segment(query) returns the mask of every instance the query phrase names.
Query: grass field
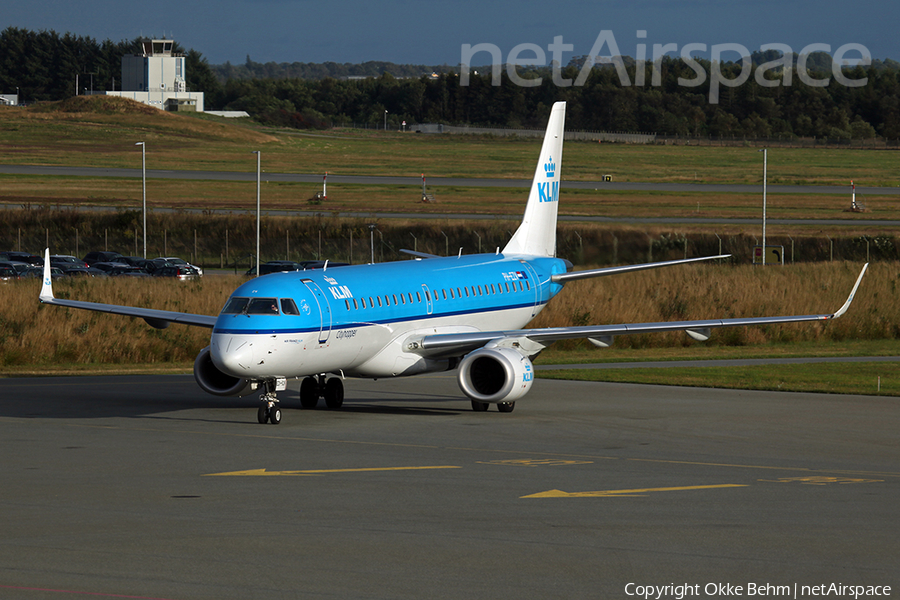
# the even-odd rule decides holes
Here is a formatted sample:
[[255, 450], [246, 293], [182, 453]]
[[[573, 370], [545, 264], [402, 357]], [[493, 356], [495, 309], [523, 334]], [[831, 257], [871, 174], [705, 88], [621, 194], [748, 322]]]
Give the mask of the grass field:
[[[261, 150], [264, 169], [270, 172], [413, 176], [478, 177], [531, 179], [541, 139], [500, 138], [489, 136], [444, 135], [346, 130], [311, 133], [263, 130], [248, 124], [206, 116], [143, 112], [81, 112], [95, 108], [85, 97], [77, 104], [38, 108], [0, 107], [0, 164], [28, 164], [139, 168], [141, 151], [133, 145], [137, 141], [146, 141], [148, 168], [241, 171], [254, 171], [256, 161], [250, 150]], [[762, 183], [762, 158], [755, 148], [610, 144], [569, 141], [564, 151], [564, 178], [570, 180], [596, 180], [607, 173], [618, 181], [725, 183]], [[900, 181], [896, 168], [896, 150], [802, 149], [770, 149], [767, 180], [772, 184], [813, 184], [848, 185], [852, 178], [858, 185], [897, 186]]]

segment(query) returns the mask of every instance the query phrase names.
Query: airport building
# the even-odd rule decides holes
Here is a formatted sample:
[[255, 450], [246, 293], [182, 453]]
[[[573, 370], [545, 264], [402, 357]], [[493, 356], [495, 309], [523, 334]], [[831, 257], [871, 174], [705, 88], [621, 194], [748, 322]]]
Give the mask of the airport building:
[[162, 110], [204, 112], [204, 93], [187, 91], [186, 79], [185, 56], [173, 52], [174, 41], [168, 40], [142, 40], [142, 53], [123, 56], [121, 60], [121, 71], [122, 91], [106, 92], [107, 95], [126, 97]]

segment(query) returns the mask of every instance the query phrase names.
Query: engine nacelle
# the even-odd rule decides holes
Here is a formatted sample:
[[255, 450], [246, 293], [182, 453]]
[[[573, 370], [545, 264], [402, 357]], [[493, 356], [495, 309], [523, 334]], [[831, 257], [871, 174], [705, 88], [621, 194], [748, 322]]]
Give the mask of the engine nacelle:
[[256, 386], [249, 380], [235, 377], [222, 372], [213, 363], [210, 354], [210, 348], [206, 347], [198, 354], [194, 364], [194, 376], [197, 383], [205, 392], [219, 396], [243, 396], [254, 392]]
[[512, 348], [483, 348], [466, 355], [460, 364], [458, 376], [458, 382], [463, 392], [474, 401], [489, 403], [512, 402], [526, 394], [532, 385], [534, 370], [530, 359]]

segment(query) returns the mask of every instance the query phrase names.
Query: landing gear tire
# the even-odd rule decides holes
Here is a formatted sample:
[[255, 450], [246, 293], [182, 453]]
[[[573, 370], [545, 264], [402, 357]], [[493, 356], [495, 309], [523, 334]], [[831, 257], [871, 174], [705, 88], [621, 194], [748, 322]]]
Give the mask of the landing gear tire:
[[258, 410], [258, 421], [260, 424], [264, 424], [268, 421], [269, 413], [267, 404], [261, 404]]
[[502, 402], [497, 405], [499, 412], [508, 413], [512, 412], [515, 406], [515, 402]]
[[473, 411], [478, 412], [482, 412], [487, 411], [489, 407], [489, 403], [481, 402], [472, 399], [471, 403]]
[[300, 390], [300, 403], [302, 408], [308, 409], [312, 409], [317, 406], [320, 395], [318, 381], [313, 377], [307, 377], [302, 380]]
[[327, 408], [334, 410], [341, 408], [344, 400], [344, 391], [341, 379], [335, 377], [328, 380], [325, 385], [324, 394], [325, 401]]
[[270, 421], [274, 426], [280, 424], [282, 415], [281, 416], [281, 411], [279, 405], [275, 405], [270, 408], [268, 416]]

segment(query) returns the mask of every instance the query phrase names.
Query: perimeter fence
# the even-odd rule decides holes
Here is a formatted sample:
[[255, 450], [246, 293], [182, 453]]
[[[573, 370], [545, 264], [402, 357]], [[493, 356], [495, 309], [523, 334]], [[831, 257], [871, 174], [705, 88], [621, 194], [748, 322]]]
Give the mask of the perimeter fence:
[[[511, 220], [462, 221], [436, 220], [394, 223], [389, 220], [350, 219], [324, 215], [306, 217], [262, 217], [260, 240], [260, 260], [328, 260], [355, 263], [380, 262], [410, 258], [399, 250], [403, 249], [438, 255], [451, 255], [495, 252], [504, 247], [519, 223]], [[731, 253], [733, 263], [752, 263], [753, 250], [763, 242], [758, 235], [679, 231], [676, 227], [619, 227], [608, 225], [560, 223], [557, 236], [558, 256], [579, 265], [604, 265], [637, 263]], [[94, 250], [116, 251], [128, 256], [143, 255], [143, 235], [140, 211], [87, 213], [74, 210], [41, 208], [3, 211], [0, 232], [0, 250], [15, 250], [41, 254], [48, 246], [52, 253], [81, 257]], [[241, 272], [256, 262], [256, 213], [229, 214], [149, 213], [147, 231], [147, 257], [176, 256], [208, 268], [227, 268]], [[900, 238], [892, 235], [832, 236], [825, 234], [768, 235], [766, 246], [781, 246], [784, 263], [833, 261], [900, 261]]]

